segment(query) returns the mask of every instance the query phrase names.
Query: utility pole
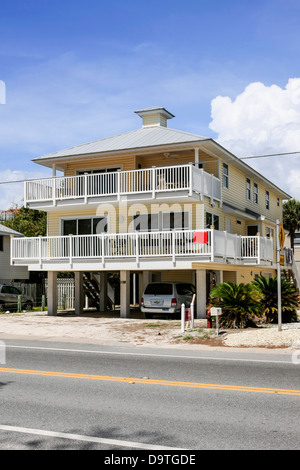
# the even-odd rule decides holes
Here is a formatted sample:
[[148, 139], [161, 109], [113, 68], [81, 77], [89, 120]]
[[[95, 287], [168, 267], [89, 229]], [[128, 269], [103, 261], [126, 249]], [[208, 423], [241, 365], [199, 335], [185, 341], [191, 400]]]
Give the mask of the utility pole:
[[278, 304], [278, 331], [282, 331], [282, 311], [281, 290], [281, 277], [280, 256], [283, 249], [283, 248], [285, 236], [282, 222], [278, 219], [276, 221], [276, 240], [277, 262], [277, 282]]

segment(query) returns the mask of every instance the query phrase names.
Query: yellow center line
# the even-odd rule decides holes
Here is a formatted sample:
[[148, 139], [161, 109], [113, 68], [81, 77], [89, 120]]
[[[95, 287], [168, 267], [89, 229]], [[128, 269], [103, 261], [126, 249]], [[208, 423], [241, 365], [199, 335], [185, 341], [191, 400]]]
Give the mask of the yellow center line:
[[83, 374], [53, 371], [48, 371], [25, 369], [9, 368], [1, 367], [0, 372], [3, 372], [19, 374], [38, 375], [54, 377], [74, 378], [83, 379], [106, 381], [133, 383], [170, 386], [185, 387], [207, 389], [222, 390], [237, 391], [288, 395], [293, 395], [300, 396], [300, 390], [273, 388], [268, 388], [248, 386], [203, 383], [195, 382], [189, 382], [143, 378], [124, 377], [100, 375]]

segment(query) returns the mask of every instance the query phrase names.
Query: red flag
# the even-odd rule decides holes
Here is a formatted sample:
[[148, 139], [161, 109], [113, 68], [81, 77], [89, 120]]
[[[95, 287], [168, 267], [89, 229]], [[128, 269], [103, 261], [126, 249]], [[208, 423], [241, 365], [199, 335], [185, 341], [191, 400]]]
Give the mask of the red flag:
[[208, 243], [208, 232], [194, 232], [193, 241], [195, 243]]

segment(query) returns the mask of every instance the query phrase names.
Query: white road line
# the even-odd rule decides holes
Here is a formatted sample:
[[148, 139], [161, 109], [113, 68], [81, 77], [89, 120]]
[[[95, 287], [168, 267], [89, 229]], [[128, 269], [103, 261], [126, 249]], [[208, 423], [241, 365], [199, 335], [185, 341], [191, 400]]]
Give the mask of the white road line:
[[179, 355], [167, 354], [161, 355], [161, 350], [159, 354], [151, 353], [131, 352], [121, 351], [123, 352], [111, 351], [88, 350], [80, 349], [54, 348], [38, 346], [6, 345], [6, 348], [32, 349], [35, 350], [45, 350], [63, 352], [89, 353], [93, 354], [116, 355], [126, 356], [124, 355], [133, 356], [158, 357], [163, 358], [197, 359], [215, 360], [249, 362], [267, 363], [288, 364], [292, 361], [289, 360], [283, 361], [278, 360], [260, 359], [234, 358], [219, 357], [205, 356], [197, 356]]
[[20, 427], [5, 425], [0, 425], [0, 431], [7, 431], [42, 436], [80, 441], [101, 444], [111, 445], [119, 447], [128, 447], [137, 449], [150, 450], [188, 450], [186, 449], [182, 449], [142, 443], [121, 440], [102, 438], [92, 436], [88, 436], [61, 432], [56, 432], [40, 429], [35, 429]]

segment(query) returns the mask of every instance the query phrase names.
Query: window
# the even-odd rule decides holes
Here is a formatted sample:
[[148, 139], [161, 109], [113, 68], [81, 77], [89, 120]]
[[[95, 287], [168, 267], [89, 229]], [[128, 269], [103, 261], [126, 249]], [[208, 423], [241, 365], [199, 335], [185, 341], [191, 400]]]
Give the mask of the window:
[[269, 211], [270, 207], [270, 200], [269, 191], [266, 191], [266, 200], [265, 198], [266, 209], [268, 209]]
[[266, 236], [267, 238], [271, 238], [274, 239], [274, 229], [270, 227], [266, 227]]
[[224, 163], [223, 164], [223, 187], [225, 188], [229, 188], [229, 172], [228, 165]]
[[208, 212], [206, 212], [206, 223], [205, 227], [208, 228], [209, 228], [213, 225], [216, 230], [219, 230], [219, 216]]
[[253, 190], [253, 197], [254, 203], [258, 204], [258, 184], [256, 183], [254, 183]]
[[163, 230], [181, 230], [188, 229], [189, 227], [189, 213], [187, 212], [173, 212], [169, 213], [163, 213], [162, 216], [162, 226]]
[[3, 242], [3, 237], [1, 234], [0, 239], [0, 251], [4, 251]]
[[158, 213], [154, 214], [137, 214], [133, 216], [133, 226], [135, 231], [144, 231], [142, 232], [158, 231], [159, 227], [158, 220]]
[[277, 197], [277, 207], [280, 207], [280, 199], [281, 198]]
[[246, 181], [246, 196], [247, 200], [251, 201], [251, 182], [249, 178], [247, 178]]
[[67, 219], [62, 221], [62, 229], [63, 235], [89, 235], [93, 234], [106, 233], [108, 229], [107, 217], [96, 217], [92, 218]]
[[155, 284], [148, 284], [145, 290], [145, 295], [172, 295], [173, 291], [173, 285], [170, 283], [159, 283]]

